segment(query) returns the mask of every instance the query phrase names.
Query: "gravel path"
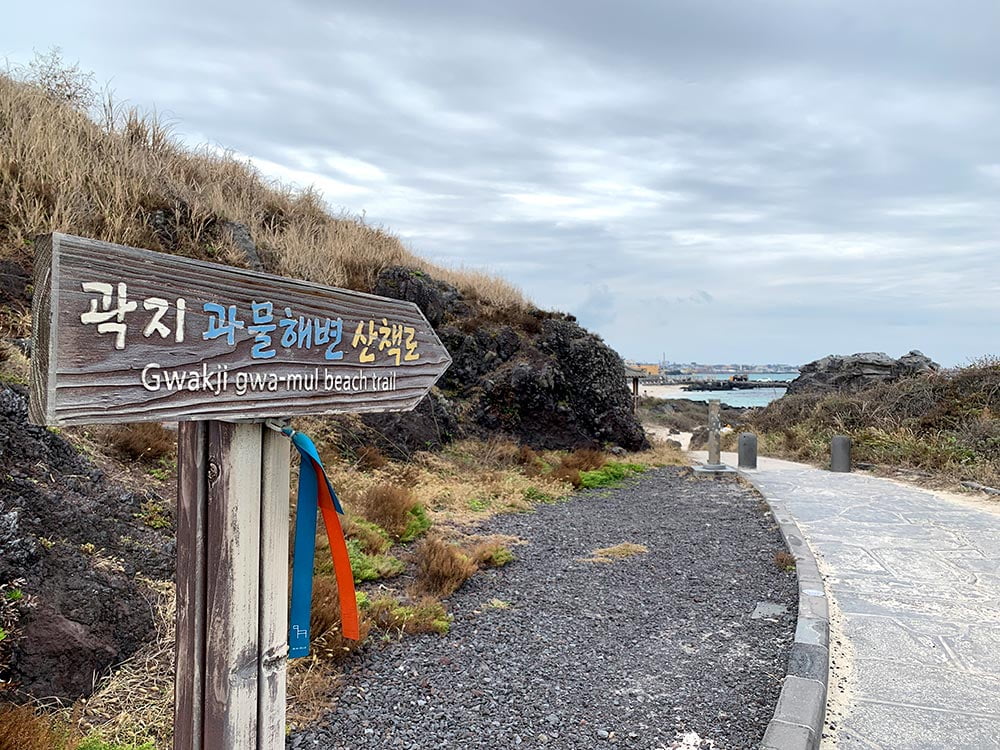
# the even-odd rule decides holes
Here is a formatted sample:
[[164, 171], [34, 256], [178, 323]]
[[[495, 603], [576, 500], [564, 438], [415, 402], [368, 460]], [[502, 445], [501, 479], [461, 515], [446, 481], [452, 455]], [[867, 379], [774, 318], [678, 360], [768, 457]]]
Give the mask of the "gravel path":
[[[778, 570], [773, 555], [785, 547], [760, 498], [732, 479], [694, 480], [686, 469], [665, 468], [615, 490], [582, 492], [567, 502], [539, 507], [536, 513], [495, 517], [481, 531], [515, 535], [529, 542], [514, 549], [518, 559], [506, 568], [479, 573], [448, 602], [455, 619], [449, 636], [419, 636], [385, 648], [370, 648], [346, 676], [343, 692], [326, 725], [290, 737], [290, 748], [573, 748], [696, 748], [700, 747], [731, 748], [756, 748], [773, 711], [795, 626], [796, 576]], [[647, 545], [649, 552], [608, 563], [584, 562], [595, 549], [625, 542]], [[758, 602], [785, 604], [786, 614], [752, 618]]]

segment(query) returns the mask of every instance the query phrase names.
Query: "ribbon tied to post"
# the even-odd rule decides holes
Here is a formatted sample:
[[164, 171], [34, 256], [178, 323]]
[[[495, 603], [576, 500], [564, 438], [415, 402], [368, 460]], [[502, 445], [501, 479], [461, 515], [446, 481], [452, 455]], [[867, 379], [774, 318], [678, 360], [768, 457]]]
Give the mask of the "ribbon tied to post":
[[310, 647], [310, 625], [317, 517], [318, 511], [322, 514], [331, 552], [338, 591], [343, 636], [348, 639], [360, 640], [359, 618], [351, 564], [340, 518], [343, 510], [339, 500], [329, 481], [314, 443], [308, 436], [289, 427], [268, 422], [268, 426], [281, 432], [288, 437], [300, 454], [301, 460], [297, 498], [289, 625], [289, 658], [307, 657]]

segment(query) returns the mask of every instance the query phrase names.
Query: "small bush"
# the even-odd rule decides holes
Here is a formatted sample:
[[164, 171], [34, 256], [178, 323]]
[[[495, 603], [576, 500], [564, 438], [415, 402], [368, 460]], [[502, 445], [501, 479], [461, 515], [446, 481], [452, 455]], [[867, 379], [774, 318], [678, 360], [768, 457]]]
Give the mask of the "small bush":
[[426, 521], [426, 516], [421, 520], [423, 509], [415, 510], [419, 507], [417, 499], [410, 489], [392, 484], [376, 484], [356, 495], [353, 499], [358, 511], [365, 518], [385, 530], [391, 538], [399, 540], [408, 534], [420, 534], [415, 530]]
[[411, 542], [426, 532], [431, 527], [431, 521], [427, 516], [424, 508], [421, 504], [417, 503], [409, 511], [409, 519], [406, 528], [400, 536], [399, 541], [404, 543]]
[[782, 570], [790, 572], [795, 570], [796, 565], [794, 556], [787, 552], [782, 550], [775, 554], [774, 559], [775, 564]]
[[365, 553], [377, 555], [382, 554], [388, 550], [392, 543], [388, 533], [376, 524], [355, 516], [347, 516], [344, 520], [344, 535], [350, 539], [355, 540]]
[[469, 551], [469, 557], [480, 567], [502, 567], [514, 561], [515, 557], [511, 550], [500, 542], [494, 541], [484, 541], [473, 546]]
[[553, 479], [571, 484], [574, 488], [578, 488], [582, 486], [582, 481], [580, 469], [575, 468], [571, 468], [561, 465], [554, 468], [549, 476]]
[[477, 571], [477, 565], [468, 555], [455, 545], [447, 543], [437, 535], [426, 538], [416, 550], [417, 574], [414, 590], [419, 593], [439, 597], [449, 596]]
[[107, 429], [105, 435], [105, 443], [117, 452], [129, 458], [153, 463], [171, 455], [176, 451], [177, 435], [154, 421], [147, 423], [133, 423], [114, 426]]

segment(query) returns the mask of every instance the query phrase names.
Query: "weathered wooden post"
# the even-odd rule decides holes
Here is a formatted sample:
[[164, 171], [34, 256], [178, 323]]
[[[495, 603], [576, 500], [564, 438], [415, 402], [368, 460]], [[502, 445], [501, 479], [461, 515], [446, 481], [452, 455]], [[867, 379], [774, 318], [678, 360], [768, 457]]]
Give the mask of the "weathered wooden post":
[[289, 441], [284, 435], [263, 426], [263, 420], [313, 414], [409, 410], [416, 406], [452, 360], [415, 304], [56, 233], [36, 243], [30, 417], [35, 424], [60, 425], [154, 421], [180, 421], [177, 526], [177, 663], [174, 747], [178, 750], [268, 750], [284, 746], [285, 661], [288, 650]]

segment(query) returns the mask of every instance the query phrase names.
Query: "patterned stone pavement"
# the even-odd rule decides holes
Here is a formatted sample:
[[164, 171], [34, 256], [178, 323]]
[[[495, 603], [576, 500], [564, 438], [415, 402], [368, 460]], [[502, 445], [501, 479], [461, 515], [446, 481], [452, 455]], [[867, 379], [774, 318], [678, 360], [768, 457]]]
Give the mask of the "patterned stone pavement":
[[[831, 603], [832, 673], [823, 748], [883, 750], [962, 748], [1000, 748], [1000, 502], [944, 496], [889, 480], [857, 474], [838, 474], [784, 461], [762, 459], [752, 480], [767, 497], [782, 499], [817, 556]], [[735, 454], [723, 459], [735, 466]]]

